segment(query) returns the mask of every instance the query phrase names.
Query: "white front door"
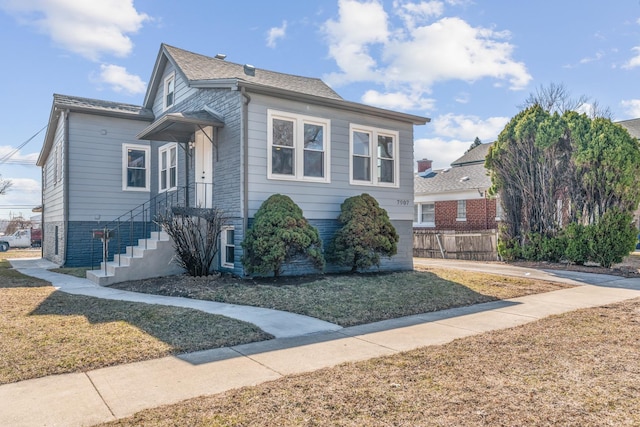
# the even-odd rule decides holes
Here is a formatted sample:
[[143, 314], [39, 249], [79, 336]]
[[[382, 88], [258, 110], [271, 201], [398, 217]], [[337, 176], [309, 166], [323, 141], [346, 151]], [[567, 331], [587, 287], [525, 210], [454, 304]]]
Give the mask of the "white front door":
[[195, 157], [194, 166], [196, 196], [195, 198], [197, 207], [206, 208], [212, 208], [213, 200], [213, 179], [212, 156], [212, 127], [203, 128], [207, 134], [199, 130], [195, 132], [194, 159]]

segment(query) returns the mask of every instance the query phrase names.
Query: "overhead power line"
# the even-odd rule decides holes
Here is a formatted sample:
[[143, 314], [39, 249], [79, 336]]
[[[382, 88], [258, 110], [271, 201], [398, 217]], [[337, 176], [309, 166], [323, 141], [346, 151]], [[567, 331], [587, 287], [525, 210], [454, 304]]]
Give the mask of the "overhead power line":
[[28, 139], [16, 148], [2, 157], [1, 159], [0, 157], [0, 165], [5, 163], [10, 159], [39, 134], [45, 129], [47, 128], [47, 124], [41, 128], [41, 129]]

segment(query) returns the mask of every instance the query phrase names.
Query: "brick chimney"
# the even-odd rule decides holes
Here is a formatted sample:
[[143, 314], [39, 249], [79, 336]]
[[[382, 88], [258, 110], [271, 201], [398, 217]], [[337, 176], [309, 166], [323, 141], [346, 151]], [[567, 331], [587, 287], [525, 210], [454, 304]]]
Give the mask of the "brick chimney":
[[425, 158], [426, 159], [419, 160], [417, 161], [417, 165], [418, 169], [417, 172], [420, 173], [426, 172], [430, 172], [430, 171], [432, 167], [432, 160], [429, 160]]

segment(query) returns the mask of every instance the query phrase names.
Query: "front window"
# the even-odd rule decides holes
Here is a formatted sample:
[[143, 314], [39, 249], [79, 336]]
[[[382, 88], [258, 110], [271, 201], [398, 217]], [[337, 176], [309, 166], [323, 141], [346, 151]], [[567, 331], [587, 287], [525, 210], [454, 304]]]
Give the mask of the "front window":
[[175, 190], [177, 187], [177, 145], [174, 143], [161, 147], [159, 151], [159, 187], [160, 191]]
[[467, 217], [466, 202], [466, 200], [459, 200], [457, 203], [457, 220], [460, 221], [466, 221]]
[[221, 263], [222, 267], [233, 268], [235, 261], [235, 246], [234, 242], [235, 236], [235, 232], [233, 227], [223, 227], [221, 235], [221, 251], [222, 261]]
[[269, 110], [268, 115], [268, 145], [270, 153], [268, 155], [268, 178], [307, 181], [330, 182], [329, 160], [329, 143], [330, 121], [324, 119]]
[[350, 125], [351, 174], [351, 184], [385, 186], [398, 187], [398, 132], [362, 126]]
[[145, 146], [131, 145], [125, 144], [123, 147], [123, 190], [134, 191], [149, 191], [149, 164], [150, 152], [149, 147]]
[[165, 80], [164, 87], [164, 99], [163, 108], [166, 109], [170, 107], [174, 104], [175, 99], [175, 74], [170, 74], [172, 75], [167, 76]]

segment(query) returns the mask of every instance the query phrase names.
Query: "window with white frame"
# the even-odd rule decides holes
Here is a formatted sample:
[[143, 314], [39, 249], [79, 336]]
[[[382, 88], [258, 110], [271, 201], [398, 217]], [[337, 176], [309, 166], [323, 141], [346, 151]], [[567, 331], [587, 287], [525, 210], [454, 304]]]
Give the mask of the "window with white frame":
[[222, 267], [233, 268], [235, 263], [235, 246], [234, 242], [235, 234], [234, 227], [230, 226], [222, 227], [221, 238], [221, 257], [222, 255], [221, 263]]
[[398, 132], [351, 124], [350, 129], [350, 143], [351, 165], [350, 184], [399, 187], [398, 162]]
[[160, 147], [159, 152], [159, 191], [175, 190], [177, 187], [177, 144], [173, 143]]
[[175, 100], [175, 75], [173, 73], [165, 78], [164, 85], [163, 109], [167, 109], [173, 105]]
[[467, 217], [467, 211], [466, 200], [459, 200], [457, 203], [457, 220], [460, 221], [466, 221]]
[[330, 142], [329, 138], [330, 130], [330, 120], [296, 114], [268, 110], [268, 117], [268, 179], [299, 180], [303, 181], [330, 182]]
[[427, 226], [435, 226], [435, 203], [422, 203], [421, 206], [421, 215], [420, 222]]
[[128, 191], [149, 191], [150, 171], [150, 148], [147, 146], [128, 144], [123, 144], [123, 190]]

